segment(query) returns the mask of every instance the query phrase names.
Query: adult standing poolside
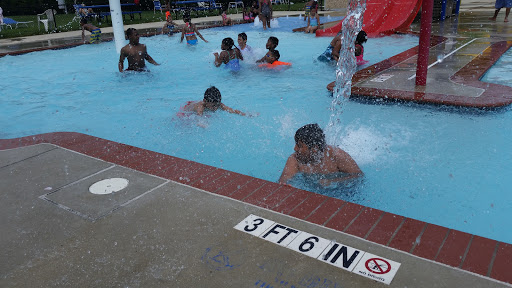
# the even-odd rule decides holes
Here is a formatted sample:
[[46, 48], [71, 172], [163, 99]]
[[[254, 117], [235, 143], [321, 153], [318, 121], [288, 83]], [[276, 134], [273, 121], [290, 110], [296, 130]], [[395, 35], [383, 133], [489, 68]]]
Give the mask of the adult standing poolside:
[[512, 7], [512, 0], [496, 0], [495, 6], [495, 10], [496, 9], [493, 17], [489, 18], [490, 20], [495, 21], [501, 8], [506, 8], [506, 12], [504, 20], [504, 22], [509, 22], [508, 17], [510, 13], [510, 11]]
[[262, 21], [263, 25], [263, 29], [266, 30], [267, 26], [270, 28], [270, 22], [272, 18], [272, 13], [273, 13], [271, 0], [259, 0], [259, 10], [260, 20]]
[[136, 71], [140, 72], [147, 71], [145, 65], [145, 60], [154, 65], [159, 65], [147, 52], [147, 47], [143, 44], [139, 43], [139, 39], [140, 37], [137, 30], [133, 28], [129, 28], [126, 32], [126, 35], [130, 41], [129, 44], [123, 47], [120, 52], [120, 57], [118, 66], [119, 72], [123, 72], [124, 61], [127, 57], [128, 61], [128, 66], [127, 71]]

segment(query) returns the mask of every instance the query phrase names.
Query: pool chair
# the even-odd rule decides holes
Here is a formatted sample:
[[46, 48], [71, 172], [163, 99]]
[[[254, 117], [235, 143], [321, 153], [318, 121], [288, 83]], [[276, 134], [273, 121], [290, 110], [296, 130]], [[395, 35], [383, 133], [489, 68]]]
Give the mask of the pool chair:
[[11, 29], [13, 29], [13, 25], [16, 28], [18, 28], [18, 25], [24, 25], [27, 27], [28, 27], [28, 23], [32, 23], [34, 21], [19, 22], [13, 19], [9, 18], [3, 18], [3, 22], [4, 23], [0, 24], [0, 31], [1, 31], [3, 26], [8, 27]]
[[160, 1], [153, 1], [154, 5], [154, 13], [156, 13], [156, 10], [160, 10], [162, 14], [164, 12], [162, 11], [167, 9], [167, 5], [162, 5]]
[[38, 28], [39, 30], [40, 28], [40, 23], [43, 23], [44, 27], [46, 32], [48, 32], [49, 26], [50, 28], [52, 24], [54, 28], [56, 28], [56, 24], [54, 15], [58, 12], [54, 9], [47, 9], [47, 10], [40, 14], [37, 14]]
[[229, 2], [228, 7], [233, 8], [237, 9], [236, 10], [237, 15], [238, 13], [238, 6], [241, 6], [243, 10], [244, 6], [244, 5], [243, 1], [235, 1], [233, 2]]

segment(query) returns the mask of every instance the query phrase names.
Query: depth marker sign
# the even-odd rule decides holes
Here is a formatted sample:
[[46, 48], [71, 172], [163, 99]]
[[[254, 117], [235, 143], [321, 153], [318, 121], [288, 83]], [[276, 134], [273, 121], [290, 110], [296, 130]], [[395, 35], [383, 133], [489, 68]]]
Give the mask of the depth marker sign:
[[233, 228], [295, 251], [345, 270], [349, 271], [385, 284], [390, 284], [401, 264], [397, 262], [347, 246], [343, 244], [328, 240], [275, 222], [255, 215], [251, 214]]

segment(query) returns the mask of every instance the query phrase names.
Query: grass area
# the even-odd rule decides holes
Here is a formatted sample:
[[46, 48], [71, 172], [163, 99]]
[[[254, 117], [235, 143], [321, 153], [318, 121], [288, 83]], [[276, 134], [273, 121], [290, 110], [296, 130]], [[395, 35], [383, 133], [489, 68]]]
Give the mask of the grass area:
[[[18, 25], [18, 28], [9, 29], [5, 25], [0, 32], [0, 39], [5, 38], [11, 38], [47, 34], [41, 22], [39, 29], [36, 15], [28, 15], [10, 16], [4, 15], [4, 17], [11, 18], [19, 22], [24, 22], [33, 21], [25, 25]], [[50, 33], [80, 30], [79, 21], [75, 16], [75, 14], [56, 14], [55, 17], [57, 25], [57, 29]], [[159, 12], [155, 13], [152, 11], [142, 11], [142, 19], [139, 19], [139, 15], [135, 13], [135, 19], [131, 21], [129, 15], [125, 15], [124, 25], [128, 25], [153, 22], [165, 21], [165, 15]], [[296, 11], [303, 10], [304, 2], [287, 5], [273, 5], [274, 11]], [[192, 12], [192, 17], [202, 17], [219, 15], [219, 10], [208, 11]], [[107, 27], [111, 27], [111, 22], [104, 21], [99, 23], [95, 20], [91, 23], [100, 28]], [[232, 14], [236, 13], [236, 9], [228, 9], [228, 14]], [[183, 18], [178, 13], [178, 19]], [[239, 13], [242, 13], [239, 8]]]

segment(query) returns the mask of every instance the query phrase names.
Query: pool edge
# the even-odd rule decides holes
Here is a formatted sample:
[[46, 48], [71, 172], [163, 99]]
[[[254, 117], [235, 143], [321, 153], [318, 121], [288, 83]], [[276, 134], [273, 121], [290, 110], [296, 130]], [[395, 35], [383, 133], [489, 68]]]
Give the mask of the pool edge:
[[112, 141], [76, 132], [54, 132], [10, 139], [0, 139], [0, 150], [4, 150], [45, 143], [52, 144], [112, 163], [197, 188], [208, 192], [225, 196], [326, 227], [423, 258], [484, 276], [496, 280], [512, 284], [512, 275], [507, 269], [512, 263], [512, 245], [510, 244], [432, 224], [307, 191], [183, 159]]

